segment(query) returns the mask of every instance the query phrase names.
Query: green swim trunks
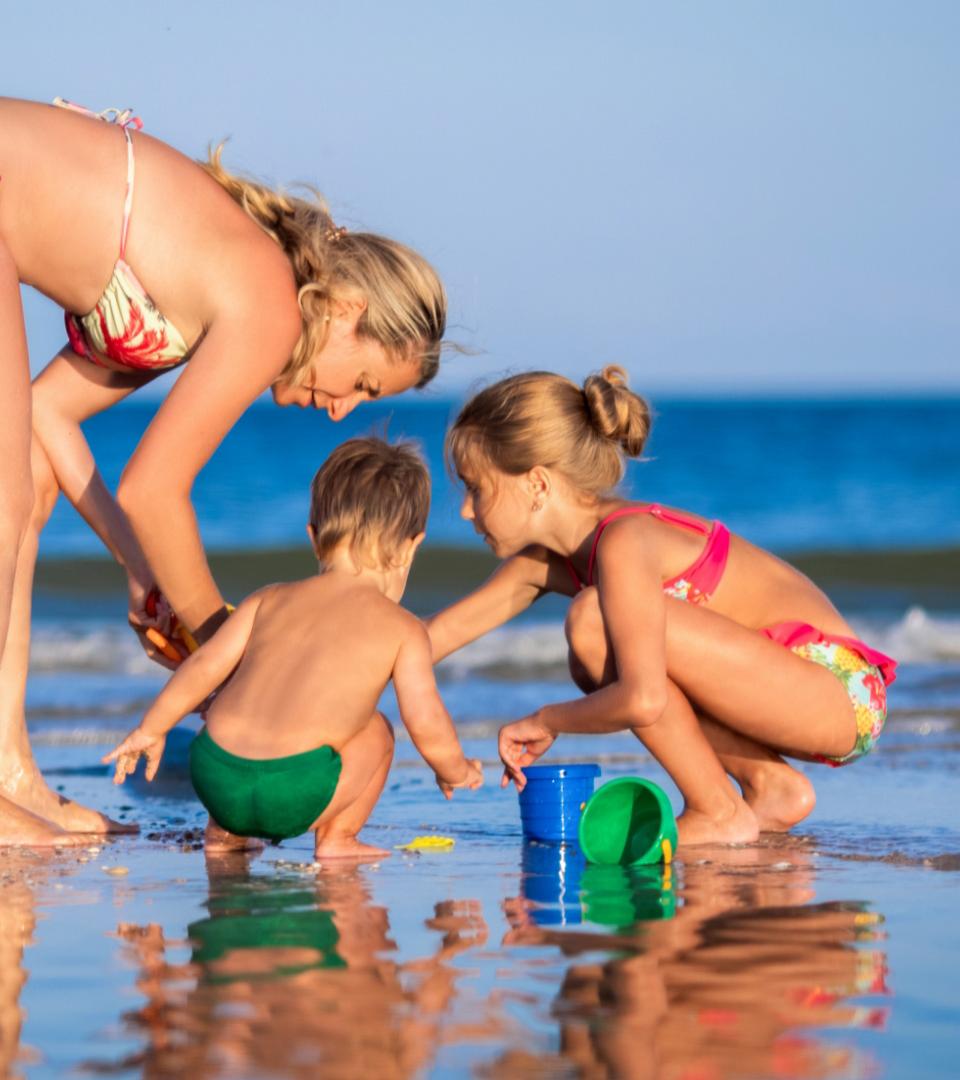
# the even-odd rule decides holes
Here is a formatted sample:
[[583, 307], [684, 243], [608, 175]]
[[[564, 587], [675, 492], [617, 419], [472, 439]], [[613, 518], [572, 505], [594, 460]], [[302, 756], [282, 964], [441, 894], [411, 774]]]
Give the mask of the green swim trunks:
[[335, 792], [341, 770], [341, 755], [330, 746], [280, 758], [258, 760], [241, 757], [228, 752], [215, 743], [204, 728], [190, 745], [190, 775], [197, 795], [216, 823], [235, 835], [261, 838], [276, 841], [304, 834], [329, 804]]

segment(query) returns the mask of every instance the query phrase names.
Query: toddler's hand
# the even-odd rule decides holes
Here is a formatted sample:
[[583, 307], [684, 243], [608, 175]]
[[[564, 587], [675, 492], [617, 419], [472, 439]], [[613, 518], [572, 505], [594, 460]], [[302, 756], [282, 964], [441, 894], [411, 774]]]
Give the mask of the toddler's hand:
[[116, 748], [101, 759], [104, 764], [116, 763], [114, 784], [122, 784], [128, 775], [133, 774], [141, 753], [146, 757], [145, 777], [149, 782], [155, 777], [160, 763], [165, 745], [165, 736], [147, 734], [138, 727], [125, 738]]
[[526, 779], [521, 768], [533, 763], [548, 750], [556, 738], [555, 734], [534, 714], [500, 728], [498, 740], [499, 754], [504, 765], [504, 772], [501, 782], [501, 787], [506, 787], [512, 779], [520, 792], [526, 786]]
[[483, 782], [482, 765], [480, 759], [466, 759], [466, 776], [456, 783], [451, 783], [438, 776], [436, 778], [438, 786], [446, 799], [452, 799], [454, 789], [464, 789], [475, 790], [481, 786]]

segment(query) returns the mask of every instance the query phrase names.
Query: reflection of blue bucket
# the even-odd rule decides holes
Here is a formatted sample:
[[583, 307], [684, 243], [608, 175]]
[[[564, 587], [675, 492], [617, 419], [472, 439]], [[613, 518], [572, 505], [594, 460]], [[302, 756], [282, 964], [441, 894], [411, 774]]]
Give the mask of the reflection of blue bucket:
[[591, 764], [544, 765], [529, 766], [523, 770], [527, 783], [519, 795], [521, 819], [524, 836], [528, 839], [557, 842], [566, 841], [576, 842], [581, 809], [593, 793], [595, 780], [600, 774], [599, 765]]
[[586, 866], [586, 860], [576, 847], [568, 844], [551, 844], [528, 842], [523, 846], [522, 861], [522, 891], [524, 897], [538, 905], [531, 913], [533, 920], [540, 925], [575, 924], [581, 922], [580, 893], [580, 880]]

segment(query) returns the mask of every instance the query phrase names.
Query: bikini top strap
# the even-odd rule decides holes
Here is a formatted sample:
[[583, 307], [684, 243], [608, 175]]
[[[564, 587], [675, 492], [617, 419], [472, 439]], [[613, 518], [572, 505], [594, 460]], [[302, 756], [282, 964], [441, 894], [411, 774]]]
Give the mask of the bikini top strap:
[[93, 118], [118, 125], [123, 131], [127, 146], [127, 169], [126, 190], [120, 242], [120, 258], [124, 257], [133, 197], [135, 170], [133, 146], [129, 129], [142, 130], [143, 123], [141, 118], [133, 115], [133, 110], [129, 108], [122, 110], [113, 107], [97, 112], [63, 98], [57, 96], [52, 103], [56, 106]]
[[637, 507], [625, 507], [613, 512], [599, 522], [595, 532], [588, 561], [587, 576], [587, 585], [593, 585], [594, 572], [599, 542], [603, 532], [608, 525], [619, 518], [641, 514], [651, 513], [654, 503], [649, 506]]
[[126, 186], [120, 244], [120, 258], [124, 258], [134, 190], [135, 170], [135, 161], [132, 140], [128, 128], [124, 125], [123, 130], [127, 146], [127, 171]]
[[711, 528], [706, 526], [698, 519], [681, 511], [666, 508], [658, 504], [650, 504], [647, 508], [647, 512], [665, 523], [680, 527], [689, 529], [705, 536], [710, 534]]
[[576, 592], [578, 592], [582, 590], [584, 586], [570, 558], [565, 558], [564, 562], [574, 584]]

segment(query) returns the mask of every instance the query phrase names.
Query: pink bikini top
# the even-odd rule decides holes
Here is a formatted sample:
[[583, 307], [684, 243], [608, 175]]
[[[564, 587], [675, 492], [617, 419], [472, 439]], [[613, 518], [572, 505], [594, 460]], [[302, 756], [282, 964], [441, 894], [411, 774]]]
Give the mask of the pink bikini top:
[[[654, 503], [645, 506], [627, 507], [615, 511], [599, 522], [595, 533], [588, 562], [586, 586], [594, 585], [594, 572], [599, 541], [605, 528], [612, 522], [622, 517], [639, 514], [649, 514], [668, 524], [691, 530], [707, 537], [706, 543], [700, 555], [685, 571], [663, 583], [663, 592], [672, 597], [694, 603], [703, 603], [709, 600], [719, 584], [724, 572], [729, 552], [730, 533], [722, 523], [714, 521], [709, 528], [699, 520], [680, 511], [668, 509]], [[566, 563], [578, 591], [585, 587], [569, 558]]]

